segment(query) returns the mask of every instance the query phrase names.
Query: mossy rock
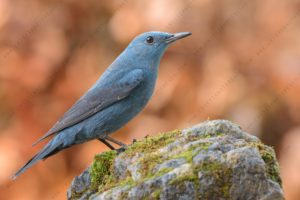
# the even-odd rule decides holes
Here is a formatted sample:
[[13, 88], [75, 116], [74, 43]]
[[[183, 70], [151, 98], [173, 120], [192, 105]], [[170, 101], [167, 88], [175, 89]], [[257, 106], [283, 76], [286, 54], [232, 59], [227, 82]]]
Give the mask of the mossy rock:
[[95, 156], [93, 164], [81, 175], [74, 179], [68, 193], [68, 199], [266, 199], [284, 199], [282, 189], [278, 163], [273, 149], [261, 143], [259, 139], [242, 131], [239, 126], [224, 120], [215, 120], [202, 123], [189, 129], [173, 131], [145, 138], [127, 147], [125, 151], [119, 154], [114, 151], [107, 151]]

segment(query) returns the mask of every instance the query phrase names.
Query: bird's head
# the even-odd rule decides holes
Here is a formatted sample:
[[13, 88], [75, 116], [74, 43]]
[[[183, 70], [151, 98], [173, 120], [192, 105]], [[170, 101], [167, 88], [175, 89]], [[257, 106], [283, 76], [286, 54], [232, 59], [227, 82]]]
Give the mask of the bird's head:
[[129, 45], [127, 49], [129, 51], [134, 54], [137, 58], [157, 60], [158, 62], [168, 46], [172, 43], [180, 39], [188, 36], [192, 34], [189, 32], [182, 32], [173, 34], [164, 32], [156, 32], [152, 31], [154, 32], [147, 32], [139, 35], [135, 38], [132, 41]]

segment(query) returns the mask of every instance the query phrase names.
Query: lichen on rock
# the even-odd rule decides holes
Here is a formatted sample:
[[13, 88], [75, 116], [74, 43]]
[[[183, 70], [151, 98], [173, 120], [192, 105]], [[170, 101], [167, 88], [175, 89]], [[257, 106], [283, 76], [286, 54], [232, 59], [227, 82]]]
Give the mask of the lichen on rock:
[[116, 151], [108, 151], [95, 156], [93, 164], [81, 175], [74, 179], [68, 193], [68, 199], [192, 199], [280, 199], [284, 199], [282, 190], [278, 164], [273, 149], [261, 143], [259, 139], [242, 131], [239, 126], [224, 120], [217, 120], [213, 121], [207, 121], [191, 128], [180, 131], [178, 130], [147, 137], [131, 145], [123, 152], [117, 155]]

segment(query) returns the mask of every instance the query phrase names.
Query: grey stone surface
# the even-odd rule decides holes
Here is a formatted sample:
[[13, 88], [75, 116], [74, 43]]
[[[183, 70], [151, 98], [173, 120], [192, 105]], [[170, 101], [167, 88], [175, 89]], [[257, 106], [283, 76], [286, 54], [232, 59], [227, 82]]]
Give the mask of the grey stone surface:
[[[100, 175], [102, 182], [92, 182], [94, 176], [99, 178], [99, 174], [87, 170], [82, 174], [74, 179], [68, 192], [68, 199], [95, 199], [100, 200], [113, 199], [179, 199], [183, 200], [196, 199], [202, 199], [217, 200], [222, 199], [245, 200], [259, 199], [268, 200], [279, 200], [284, 199], [278, 165], [273, 149], [261, 143], [258, 138], [242, 131], [240, 127], [228, 121], [222, 120], [216, 120], [212, 121], [207, 121], [188, 129], [166, 133], [159, 136], [149, 137], [135, 143], [127, 148], [125, 152], [119, 154], [113, 159], [113, 163], [110, 170]], [[92, 184], [96, 184], [96, 188], [90, 189]]]
[[76, 197], [76, 199], [87, 199], [88, 197], [92, 192], [93, 191], [89, 191], [89, 190], [91, 183], [89, 171], [89, 169], [87, 169], [80, 175], [74, 178], [73, 182], [72, 180], [71, 186], [68, 190], [67, 193], [67, 197], [68, 199], [75, 198], [74, 194], [83, 194], [77, 197], [79, 198]]

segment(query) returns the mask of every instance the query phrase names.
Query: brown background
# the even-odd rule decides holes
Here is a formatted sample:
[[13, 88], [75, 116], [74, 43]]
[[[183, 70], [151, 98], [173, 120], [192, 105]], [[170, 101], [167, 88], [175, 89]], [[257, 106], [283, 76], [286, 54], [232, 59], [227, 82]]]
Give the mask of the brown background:
[[279, 157], [285, 193], [288, 200], [300, 199], [300, 24], [300, 2], [296, 0], [222, 0], [163, 0], [141, 1], [136, 0], [110, 1], [73, 1], [1, 0], [0, 6], [0, 199], [26, 200], [41, 199], [65, 199], [65, 193], [73, 177], [78, 174], [90, 164], [94, 154], [108, 149], [96, 140], [71, 148], [37, 164], [13, 182], [9, 181], [10, 176], [43, 146], [30, 147], [32, 143], [42, 136], [65, 111], [93, 84], [105, 69], [136, 35], [144, 31], [156, 30], [172, 32], [191, 31], [193, 35], [171, 46], [162, 60], [155, 93], [146, 109], [125, 127], [113, 136], [129, 144], [133, 138], [142, 138], [147, 135], [177, 128], [183, 128], [207, 119], [229, 119], [241, 125], [243, 129], [259, 137], [266, 143], [275, 147]]

